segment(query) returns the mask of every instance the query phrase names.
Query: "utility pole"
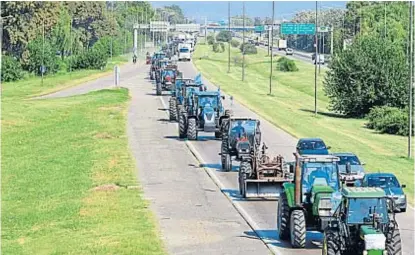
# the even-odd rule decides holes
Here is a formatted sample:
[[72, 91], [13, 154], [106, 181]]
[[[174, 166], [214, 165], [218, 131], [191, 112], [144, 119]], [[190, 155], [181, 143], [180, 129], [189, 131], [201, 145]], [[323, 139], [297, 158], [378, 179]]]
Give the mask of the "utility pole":
[[[144, 22], [144, 13], [142, 10], [141, 15], [141, 19], [140, 24], [143, 24]], [[140, 49], [142, 54], [144, 46], [143, 44], [145, 43], [141, 43]], [[141, 42], [143, 42], [142, 37], [140, 39]], [[144, 30], [141, 30], [141, 27], [140, 30], [142, 31]]]
[[330, 50], [331, 58], [333, 58], [334, 54], [333, 50], [334, 48], [334, 28], [333, 23], [330, 28], [331, 33], [330, 42]]
[[[113, 33], [111, 30], [111, 37], [110, 52], [110, 58], [112, 62], [113, 48]], [[114, 3], [115, 2], [111, 1], [111, 5], [112, 11], [111, 10], [112, 16], [113, 21], [114, 19]]]
[[410, 0], [409, 5], [410, 3], [410, 7], [409, 9], [410, 13], [409, 18], [410, 16], [409, 25], [409, 52], [408, 56], [409, 70], [410, 71], [409, 76], [409, 121], [408, 126], [409, 124], [408, 145], [408, 158], [411, 158], [412, 154], [412, 129], [413, 115], [412, 117], [413, 111], [413, 93], [412, 95], [413, 90], [414, 72], [415, 71], [414, 64], [414, 9], [414, 2]]
[[208, 45], [207, 38], [207, 17], [205, 17], [205, 44]]
[[273, 94], [272, 93], [272, 83], [273, 65], [273, 35], [274, 21], [275, 5], [275, 1], [273, 1], [272, 4], [272, 19], [271, 36], [271, 52], [270, 61], [271, 59], [270, 68], [269, 86], [269, 95]]
[[44, 73], [45, 69], [44, 64], [44, 50], [45, 38], [45, 34], [44, 19], [42, 19], [42, 38], [43, 36], [42, 45], [42, 57], [41, 74], [41, 83], [43, 86]]
[[[231, 37], [231, 41], [232, 40], [231, 28], [230, 23], [231, 23], [230, 20], [230, 1], [228, 1], [228, 30]], [[230, 73], [230, 66], [231, 50], [231, 42], [230, 40], [228, 43], [228, 73]]]
[[315, 82], [314, 101], [314, 110], [316, 116], [317, 114], [317, 67], [318, 49], [318, 37], [317, 33], [318, 25], [318, 2], [316, 1], [315, 20]]
[[246, 48], [245, 41], [245, 2], [243, 2], [243, 45], [242, 49], [243, 47], [242, 55], [243, 59], [242, 68], [242, 81], [244, 81], [245, 75], [245, 46]]
[[[323, 52], [322, 53], [321, 47], [321, 46], [322, 45], [318, 44], [319, 49], [318, 52], [319, 50], [318, 59], [318, 73], [320, 76], [321, 68], [321, 63], [320, 63], [321, 61], [320, 60], [321, 56], [320, 55], [325, 53]], [[320, 31], [319, 36], [320, 34], [320, 41], [322, 37], [322, 34]], [[323, 49], [324, 51], [324, 38], [323, 40]], [[321, 2], [320, 4], [320, 13], [321, 11]], [[317, 30], [318, 32], [318, 27], [316, 28]], [[317, 8], [316, 11], [317, 13]]]
[[71, 76], [72, 68], [72, 58], [73, 50], [72, 33], [72, 18], [71, 16], [70, 23], [70, 32], [69, 36], [70, 50], [69, 66], [69, 70]]

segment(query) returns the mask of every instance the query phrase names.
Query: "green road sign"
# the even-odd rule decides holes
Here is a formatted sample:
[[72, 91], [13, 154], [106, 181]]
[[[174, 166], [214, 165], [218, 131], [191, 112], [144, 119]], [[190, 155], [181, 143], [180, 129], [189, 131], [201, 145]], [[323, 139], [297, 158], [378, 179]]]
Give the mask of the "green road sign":
[[264, 26], [255, 26], [255, 32], [264, 32], [265, 28], [264, 30]]
[[315, 34], [315, 24], [297, 23], [282, 23], [281, 26], [281, 33], [284, 34], [289, 34], [306, 35]]

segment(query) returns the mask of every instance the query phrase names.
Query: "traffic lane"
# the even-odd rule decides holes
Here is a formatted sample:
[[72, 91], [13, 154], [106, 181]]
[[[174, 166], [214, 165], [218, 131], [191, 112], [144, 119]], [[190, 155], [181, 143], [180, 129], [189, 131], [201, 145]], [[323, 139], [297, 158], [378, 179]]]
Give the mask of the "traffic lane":
[[[232, 103], [229, 99], [229, 95], [221, 91], [221, 93], [225, 95], [226, 99], [224, 103], [226, 109], [232, 109], [234, 112], [234, 116], [244, 116], [256, 118], [261, 121], [261, 128], [263, 140], [269, 148], [269, 153], [274, 154], [281, 154], [288, 161], [292, 161], [297, 139], [280, 129], [279, 129], [250, 110], [234, 100]], [[407, 255], [414, 254], [414, 242], [415, 234], [414, 211], [412, 208], [408, 208], [407, 212], [397, 214], [396, 218], [401, 229], [401, 235], [403, 246], [403, 254]], [[183, 72], [185, 77], [193, 77], [199, 73], [191, 62], [179, 62], [179, 69]], [[217, 155], [220, 151], [220, 143], [217, 144], [216, 151], [216, 155], [214, 154], [214, 149], [204, 157], [210, 158], [208, 155], [216, 156], [209, 159], [210, 164], [216, 165], [220, 165], [220, 157]], [[237, 190], [237, 177], [229, 177], [228, 185], [235, 183], [233, 191]], [[217, 90], [217, 87], [204, 78], [204, 82], [210, 90]], [[273, 225], [272, 219], [268, 218], [263, 221]], [[204, 146], [198, 149], [203, 151]], [[275, 230], [275, 223], [274, 225], [273, 224]]]
[[170, 254], [247, 254], [267, 254], [270, 252], [261, 241], [243, 234], [253, 232], [249, 226], [224, 196], [197, 162], [184, 143], [177, 139], [177, 124], [169, 121], [165, 104], [161, 104], [159, 97], [155, 95], [154, 87], [149, 80], [145, 80], [147, 73], [142, 72], [139, 76], [132, 77], [125, 85], [130, 91], [131, 100], [128, 111], [128, 123], [127, 128], [130, 147], [137, 163], [138, 173], [145, 198], [150, 200], [151, 209], [157, 217], [165, 245]]

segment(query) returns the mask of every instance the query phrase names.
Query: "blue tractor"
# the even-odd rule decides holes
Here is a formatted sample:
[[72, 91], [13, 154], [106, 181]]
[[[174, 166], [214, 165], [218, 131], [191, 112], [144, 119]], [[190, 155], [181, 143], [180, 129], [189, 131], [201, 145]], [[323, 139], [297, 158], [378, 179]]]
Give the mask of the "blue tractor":
[[157, 95], [161, 95], [162, 94], [162, 90], [166, 90], [170, 91], [175, 83], [177, 76], [179, 76], [180, 75], [176, 65], [175, 64], [168, 61], [167, 61], [165, 62], [164, 62], [162, 67], [160, 71], [160, 80], [161, 81], [156, 84], [156, 89]]
[[223, 120], [231, 117], [231, 113], [230, 110], [224, 110], [221, 100], [226, 98], [221, 95], [219, 91], [194, 91], [191, 96], [187, 98], [186, 106], [184, 110], [179, 118], [179, 137], [184, 138], [186, 137], [190, 140], [197, 140], [198, 134], [199, 131], [210, 132], [214, 132], [217, 139], [221, 137], [220, 127]]

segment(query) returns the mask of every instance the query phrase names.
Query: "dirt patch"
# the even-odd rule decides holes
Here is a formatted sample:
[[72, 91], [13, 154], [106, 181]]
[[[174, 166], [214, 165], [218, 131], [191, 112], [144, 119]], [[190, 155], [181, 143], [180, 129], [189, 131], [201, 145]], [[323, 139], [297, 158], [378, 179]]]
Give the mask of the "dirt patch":
[[104, 133], [98, 133], [93, 137], [100, 139], [110, 139], [114, 137], [110, 134], [106, 132], [102, 132]]
[[121, 187], [115, 184], [105, 184], [103, 185], [98, 186], [94, 188], [93, 187], [93, 191], [114, 191], [119, 189]]

